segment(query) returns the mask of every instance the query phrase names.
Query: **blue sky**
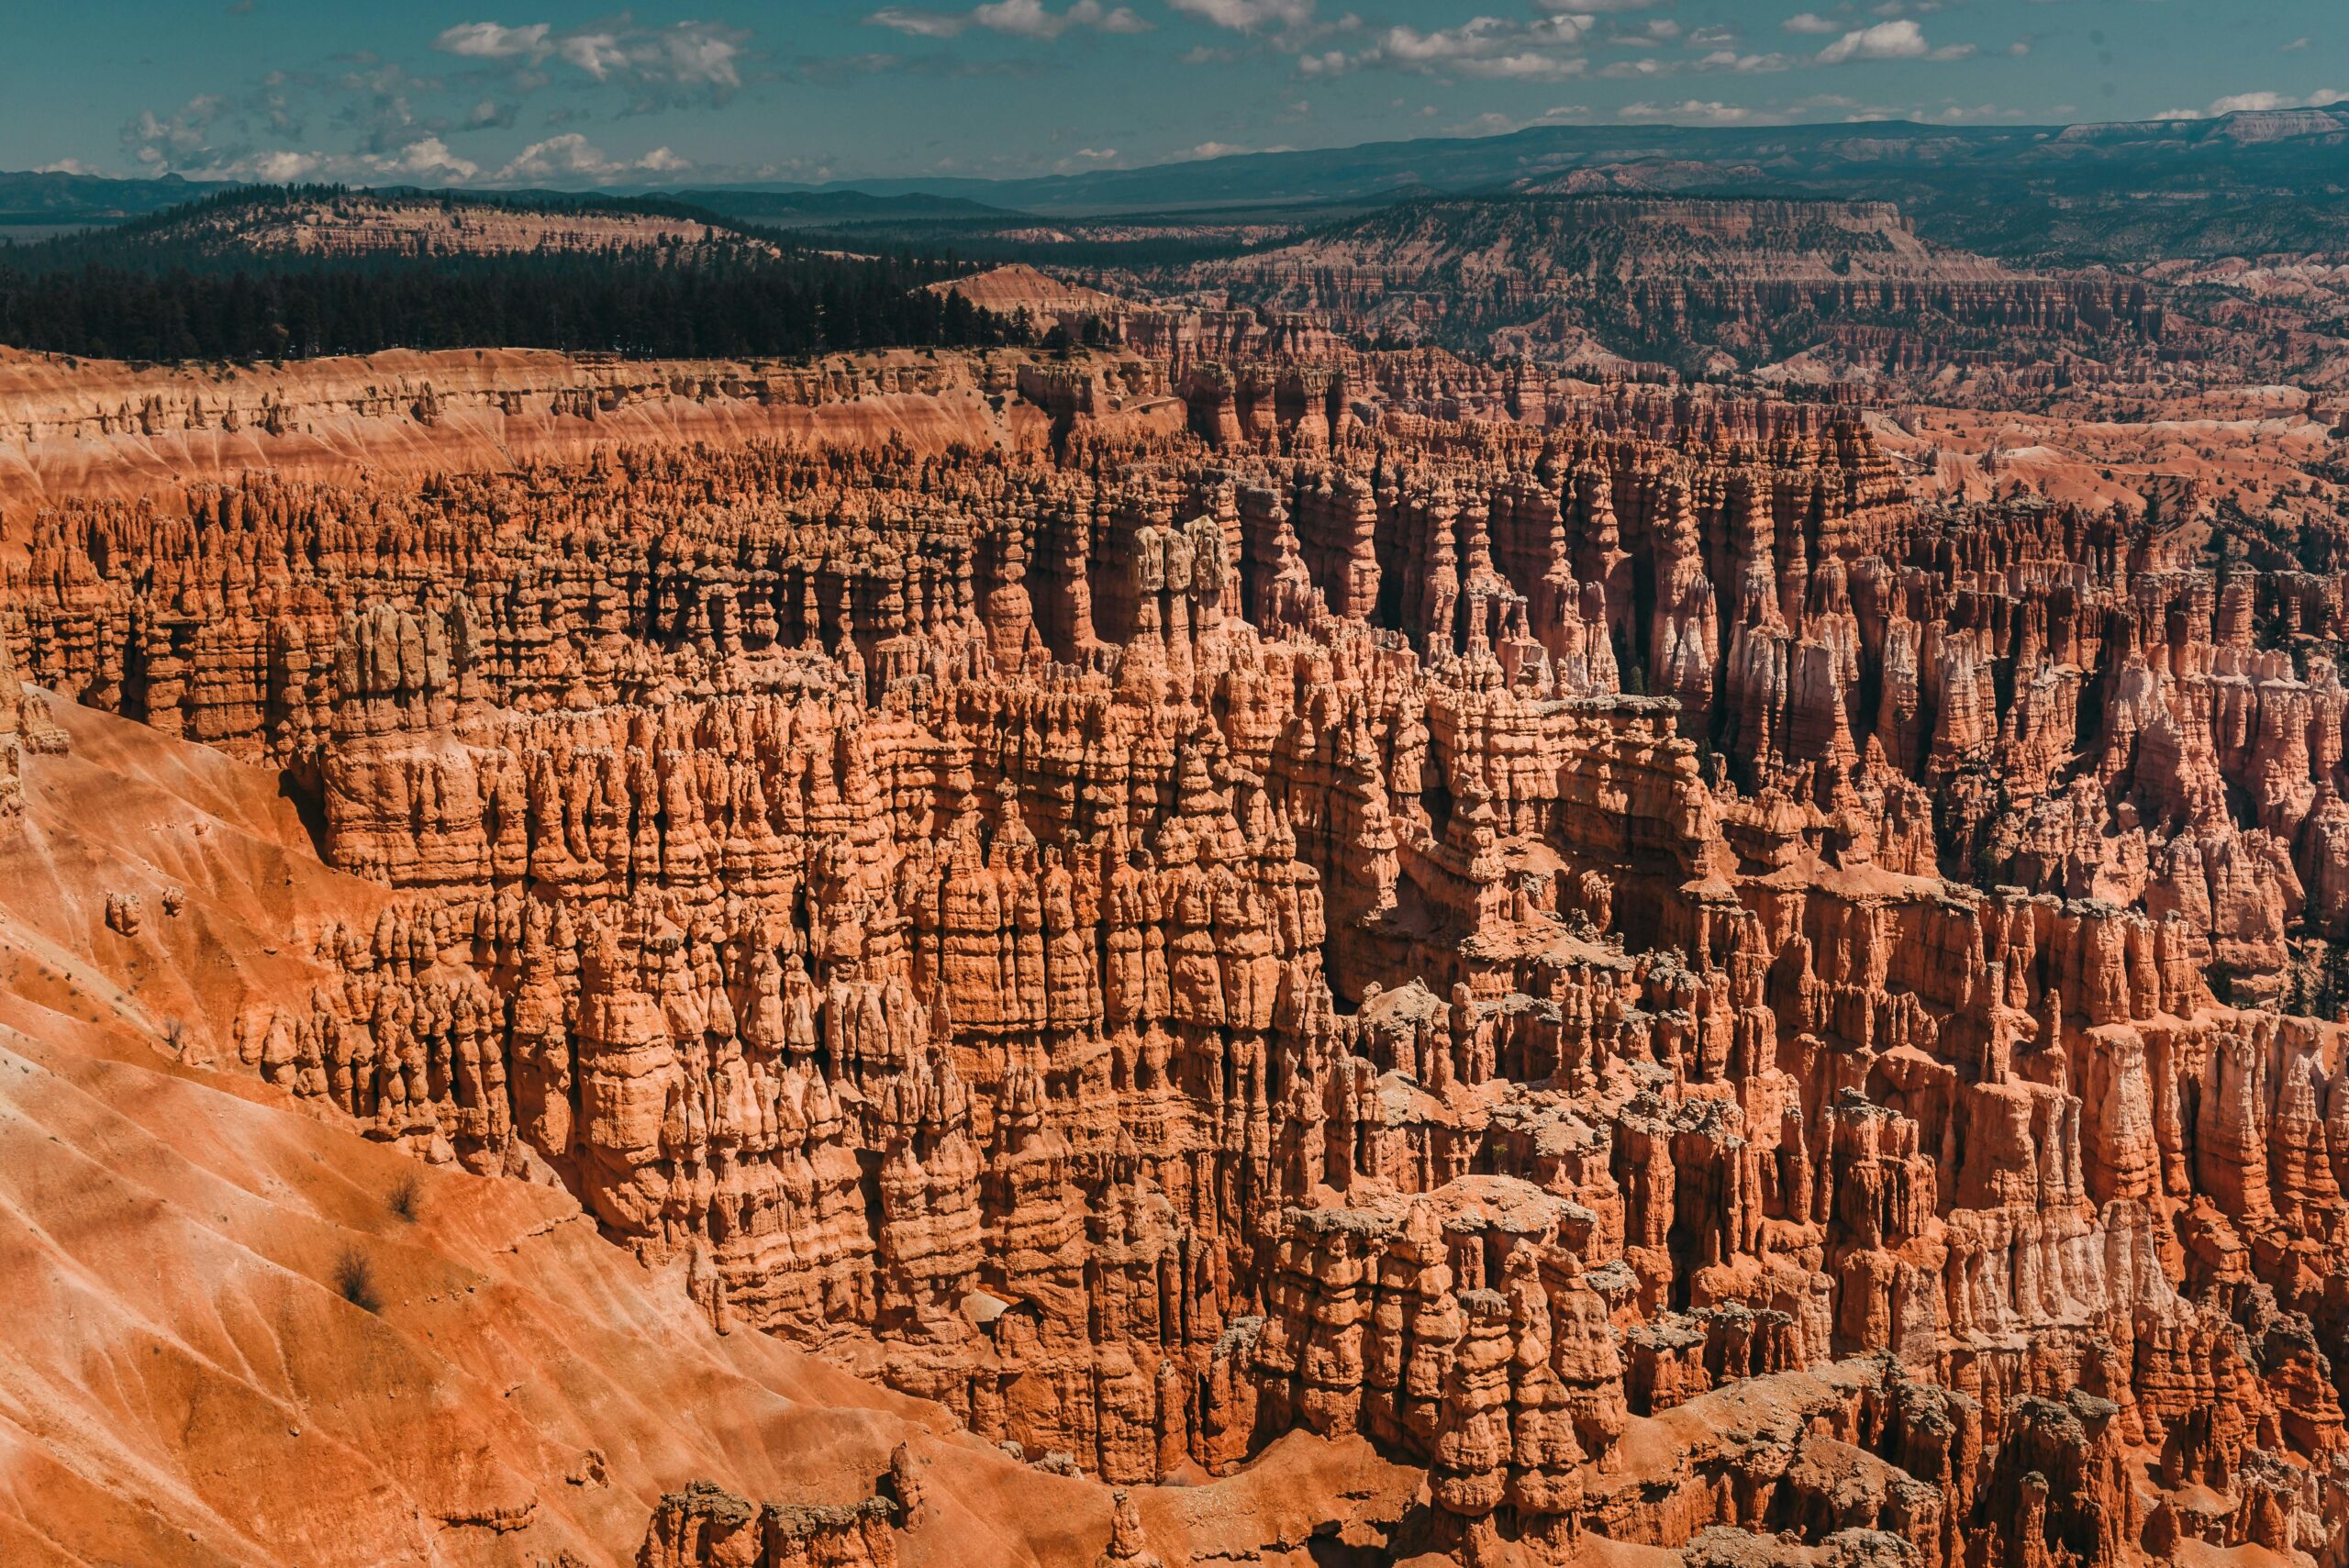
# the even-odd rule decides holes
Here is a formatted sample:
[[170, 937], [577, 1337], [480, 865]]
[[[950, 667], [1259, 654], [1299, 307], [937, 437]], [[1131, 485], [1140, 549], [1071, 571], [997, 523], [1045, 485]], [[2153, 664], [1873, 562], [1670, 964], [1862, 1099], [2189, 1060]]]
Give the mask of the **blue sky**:
[[2349, 102], [2349, 4], [2342, 0], [990, 0], [986, 2], [637, 5], [626, 11], [495, 0], [358, 6], [291, 0], [4, 0], [9, 47], [0, 60], [0, 168], [438, 183], [572, 185], [932, 175], [1014, 176], [1153, 163], [1233, 151], [1502, 131], [1534, 123], [1760, 124], [1894, 117], [1961, 122], [2067, 122]]

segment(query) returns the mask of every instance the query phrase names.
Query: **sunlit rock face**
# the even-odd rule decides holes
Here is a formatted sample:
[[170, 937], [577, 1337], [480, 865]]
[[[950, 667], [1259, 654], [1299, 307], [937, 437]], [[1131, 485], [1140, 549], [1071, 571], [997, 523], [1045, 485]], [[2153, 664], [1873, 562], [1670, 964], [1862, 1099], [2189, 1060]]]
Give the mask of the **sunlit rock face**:
[[[1916, 503], [1861, 427], [1827, 406], [1543, 390], [1438, 357], [1334, 355], [1313, 364], [1197, 359], [940, 372], [1047, 401], [1018, 440], [620, 446], [585, 459], [342, 486], [253, 477], [159, 502], [68, 501], [33, 518], [6, 578], [0, 757], [50, 742], [39, 686], [286, 771], [329, 862], [397, 892], [374, 923], [298, 931], [332, 979], [235, 1021], [244, 1066], [424, 1159], [566, 1187], [615, 1243], [687, 1266], [696, 1299], [722, 1328], [767, 1329], [948, 1409], [979, 1437], [1121, 1487], [1232, 1475], [1288, 1431], [1368, 1440], [1426, 1471], [1425, 1548], [1565, 1562], [1598, 1535], [1731, 1560], [1774, 1533], [1788, 1562], [2105, 1562], [2244, 1543], [2337, 1562], [2349, 1493], [2340, 1400], [2349, 1112], [2330, 945], [2349, 933], [2349, 811], [2341, 795], [2349, 578], [2278, 565], [2229, 571], [2138, 512]], [[889, 1562], [917, 1502], [896, 1494], [829, 1514], [685, 1491], [661, 1501], [646, 1562]], [[1104, 1562], [1163, 1561], [1126, 1500]], [[1195, 348], [1215, 322], [1147, 324]]]

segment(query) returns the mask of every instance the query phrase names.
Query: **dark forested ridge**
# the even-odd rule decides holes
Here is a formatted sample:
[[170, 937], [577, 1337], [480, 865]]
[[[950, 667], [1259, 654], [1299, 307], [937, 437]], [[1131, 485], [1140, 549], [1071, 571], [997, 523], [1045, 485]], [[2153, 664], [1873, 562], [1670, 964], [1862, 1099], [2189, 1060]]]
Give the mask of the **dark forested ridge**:
[[[951, 255], [903, 252], [860, 256], [802, 249], [782, 236], [742, 231], [715, 242], [510, 253], [332, 257], [231, 253], [185, 241], [173, 213], [108, 230], [0, 250], [0, 344], [80, 356], [158, 361], [296, 358], [407, 348], [530, 347], [650, 357], [794, 356], [886, 346], [997, 344], [1025, 336], [1026, 329], [922, 285], [968, 270]], [[285, 195], [265, 190], [213, 198], [187, 208], [215, 217], [226, 203], [266, 204]], [[683, 203], [608, 203], [622, 210], [688, 213]]]

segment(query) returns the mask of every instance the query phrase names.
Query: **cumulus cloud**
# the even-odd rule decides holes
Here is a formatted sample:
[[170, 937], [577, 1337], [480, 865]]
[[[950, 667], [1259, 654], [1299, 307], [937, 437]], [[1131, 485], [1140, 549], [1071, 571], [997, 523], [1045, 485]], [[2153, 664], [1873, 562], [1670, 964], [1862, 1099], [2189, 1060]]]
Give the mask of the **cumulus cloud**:
[[640, 155], [608, 156], [579, 138], [551, 135], [509, 159], [510, 142], [491, 155], [468, 138], [509, 128], [529, 114], [529, 95], [570, 72], [610, 85], [591, 108], [577, 101], [534, 118], [553, 125], [612, 113], [612, 91], [626, 95], [619, 112], [637, 113], [695, 100], [723, 101], [747, 80], [751, 34], [721, 24], [692, 22], [641, 27], [622, 12], [606, 20], [569, 29], [545, 22], [465, 21], [432, 35], [432, 49], [442, 59], [470, 62], [442, 77], [418, 74], [402, 61], [368, 54], [338, 57], [330, 67], [272, 69], [234, 92], [199, 95], [173, 109], [144, 109], [120, 128], [126, 162], [143, 173], [280, 182], [330, 178], [362, 183], [462, 184], [491, 178], [604, 179], [624, 174], [664, 174], [691, 166], [665, 146]]
[[1064, 9], [1054, 13], [1040, 0], [991, 0], [966, 12], [943, 12], [893, 6], [870, 14], [864, 21], [913, 36], [949, 39], [973, 28], [1049, 42], [1073, 29], [1090, 29], [1109, 33], [1131, 34], [1150, 30], [1150, 24], [1126, 6], [1106, 6], [1097, 0], [1075, 0]]
[[193, 97], [177, 110], [160, 115], [152, 110], [142, 110], [122, 131], [121, 140], [133, 161], [146, 171], [156, 173], [185, 168], [212, 155], [214, 125], [233, 107], [232, 100], [223, 95], [208, 94]]
[[1946, 61], [1963, 58], [1974, 52], [1971, 45], [1947, 46], [1937, 50], [1930, 45], [1917, 21], [1902, 18], [1848, 31], [1821, 50], [1817, 58], [1823, 64], [1838, 64], [1855, 60], [1871, 61], [1910, 59]]
[[459, 24], [444, 29], [435, 39], [434, 47], [440, 51], [465, 58], [501, 60], [518, 58], [543, 60], [551, 50], [547, 40], [551, 24], [539, 23], [512, 28], [487, 21]]
[[2181, 120], [2214, 117], [2238, 112], [2266, 112], [2303, 108], [2325, 108], [2349, 103], [2349, 93], [2327, 89], [2302, 95], [2293, 95], [2272, 90], [2261, 90], [2225, 95], [2215, 99], [2205, 109], [2171, 109], [2154, 117], [2158, 119]]
[[1782, 25], [1786, 31], [1808, 35], [1832, 35], [1842, 29], [1840, 24], [1811, 12], [1800, 12], [1787, 17]]
[[446, 180], [461, 183], [473, 180], [480, 172], [479, 165], [452, 152], [438, 136], [425, 136], [390, 153], [367, 157], [362, 160], [374, 172], [422, 180]]
[[704, 95], [721, 103], [741, 86], [744, 54], [751, 36], [746, 30], [714, 22], [685, 21], [657, 28], [639, 27], [624, 16], [613, 21], [562, 31], [544, 22], [511, 26], [493, 21], [466, 22], [445, 28], [434, 39], [435, 50], [460, 58], [535, 67], [558, 60], [599, 83], [622, 82], [637, 90], [639, 109]]
[[241, 139], [242, 119], [227, 98], [208, 95], [167, 116], [144, 111], [125, 128], [124, 139], [134, 162], [146, 173], [177, 172], [202, 177], [286, 183], [316, 178], [462, 183], [479, 177], [481, 166], [450, 148], [440, 136], [422, 128], [374, 124], [358, 147], [346, 151], [289, 148], [257, 148]]
[[1748, 123], [1756, 117], [1756, 111], [1747, 106], [1713, 100], [1688, 99], [1675, 104], [1638, 102], [1627, 106], [1619, 113], [1624, 120], [1722, 126]]
[[267, 183], [290, 183], [307, 179], [318, 172], [325, 161], [321, 153], [278, 150], [254, 155], [248, 162], [252, 177]]
[[1173, 9], [1230, 30], [1251, 33], [1270, 28], [1293, 31], [1305, 28], [1313, 18], [1316, 0], [1168, 0]]
[[1701, 72], [1730, 72], [1739, 73], [1761, 73], [1786, 70], [1793, 63], [1786, 55], [1775, 51], [1740, 53], [1732, 50], [1716, 50], [1700, 58], [1696, 63], [1696, 69]]
[[636, 159], [610, 159], [580, 133], [567, 133], [530, 144], [497, 171], [494, 178], [499, 183], [611, 179], [629, 174], [678, 172], [693, 165], [663, 146]]
[[1556, 81], [1585, 74], [1589, 63], [1580, 51], [1597, 23], [1591, 14], [1567, 13], [1521, 22], [1482, 15], [1452, 28], [1423, 31], [1407, 25], [1389, 27], [1368, 49], [1350, 57], [1338, 50], [1300, 57], [1297, 69], [1307, 76], [1330, 75], [1344, 70], [1380, 67], [1477, 80]]

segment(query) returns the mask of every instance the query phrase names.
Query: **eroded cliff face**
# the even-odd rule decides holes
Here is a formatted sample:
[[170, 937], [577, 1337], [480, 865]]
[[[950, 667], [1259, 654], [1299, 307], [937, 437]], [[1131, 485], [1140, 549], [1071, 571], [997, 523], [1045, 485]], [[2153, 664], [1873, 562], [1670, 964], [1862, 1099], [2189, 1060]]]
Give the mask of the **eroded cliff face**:
[[[2213, 558], [2145, 513], [1917, 505], [1856, 422], [1828, 407], [1614, 395], [1506, 423], [1402, 414], [1377, 375], [1505, 402], [1525, 384], [1435, 359], [1223, 373], [1201, 359], [1163, 428], [1099, 417], [1161, 388], [1039, 363], [1016, 383], [1051, 417], [1052, 440], [920, 453], [903, 444], [615, 449], [590, 461], [345, 488], [254, 476], [167, 505], [75, 501], [41, 514], [6, 584], [10, 643], [28, 680], [284, 771], [316, 800], [325, 858], [395, 892], [375, 919], [301, 932], [322, 979], [194, 1028], [189, 1060], [247, 1070], [424, 1159], [566, 1187], [613, 1240], [685, 1269], [716, 1328], [766, 1329], [929, 1400], [1040, 1466], [1126, 1486], [1234, 1475], [1288, 1432], [1369, 1441], [1425, 1471], [1425, 1509], [1382, 1526], [1375, 1550], [1564, 1562], [1611, 1540], [1742, 1562], [2109, 1562], [2246, 1543], [2340, 1562], [2349, 1486], [2339, 1394], [2349, 1095], [2327, 955], [2349, 910], [2349, 809], [2341, 806], [2343, 578]], [[913, 1472], [835, 1514], [680, 1492], [655, 1510], [645, 1562], [885, 1562], [919, 1507]], [[1153, 1492], [1118, 1508], [1107, 1562], [1148, 1562]]]
[[758, 439], [861, 446], [897, 440], [923, 451], [1039, 439], [1044, 424], [1034, 406], [1007, 403], [1015, 370], [1012, 361], [902, 350], [791, 362], [767, 361], [631, 361], [527, 350], [387, 352], [269, 365], [153, 368], [0, 349], [0, 541], [7, 540], [46, 500], [76, 497], [158, 498], [175, 510], [186, 484], [231, 482], [250, 471], [343, 482], [507, 467], [521, 460], [578, 462], [621, 443], [737, 443]]

